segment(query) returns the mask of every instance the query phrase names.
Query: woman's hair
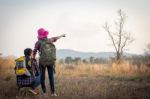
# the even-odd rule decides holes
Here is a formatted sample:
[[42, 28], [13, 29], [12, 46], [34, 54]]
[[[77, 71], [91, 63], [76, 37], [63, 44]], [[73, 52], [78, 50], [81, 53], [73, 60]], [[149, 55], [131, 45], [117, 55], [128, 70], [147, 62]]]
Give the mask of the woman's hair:
[[32, 50], [31, 48], [26, 48], [24, 51], [24, 55], [27, 56], [31, 56]]
[[44, 38], [38, 38], [38, 40], [44, 40], [48, 38], [46, 37], [42, 37]]

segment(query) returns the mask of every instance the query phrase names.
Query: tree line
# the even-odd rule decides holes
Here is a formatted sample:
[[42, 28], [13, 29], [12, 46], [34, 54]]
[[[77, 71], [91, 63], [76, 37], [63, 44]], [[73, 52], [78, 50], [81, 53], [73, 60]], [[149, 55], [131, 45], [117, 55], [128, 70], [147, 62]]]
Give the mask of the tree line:
[[77, 65], [82, 63], [89, 64], [106, 64], [108, 61], [108, 59], [100, 58], [96, 58], [91, 56], [91, 57], [84, 59], [80, 58], [82, 57], [77, 57], [73, 58], [69, 56], [63, 59], [59, 59], [59, 63], [72, 64], [76, 64]]

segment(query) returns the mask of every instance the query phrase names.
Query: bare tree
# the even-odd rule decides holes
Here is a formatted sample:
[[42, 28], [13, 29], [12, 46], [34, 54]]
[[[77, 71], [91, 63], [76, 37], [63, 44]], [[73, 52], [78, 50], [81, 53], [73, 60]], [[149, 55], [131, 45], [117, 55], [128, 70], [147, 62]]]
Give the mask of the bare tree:
[[120, 60], [123, 54], [124, 50], [125, 47], [134, 41], [135, 40], [131, 37], [131, 33], [130, 32], [126, 32], [124, 29], [124, 25], [126, 20], [126, 15], [121, 9], [119, 10], [118, 11], [118, 20], [115, 21], [114, 23], [115, 23], [114, 25], [116, 28], [115, 27], [113, 32], [110, 28], [112, 27], [109, 25], [108, 26], [108, 22], [105, 23], [104, 28], [107, 33], [108, 33], [112, 43], [115, 49], [116, 53], [116, 60]]
[[145, 49], [146, 54], [149, 54], [150, 56], [150, 44], [148, 44], [147, 47], [146, 51]]
[[150, 45], [149, 43], [146, 47], [145, 51], [144, 49], [145, 53], [145, 57], [149, 60], [150, 58]]

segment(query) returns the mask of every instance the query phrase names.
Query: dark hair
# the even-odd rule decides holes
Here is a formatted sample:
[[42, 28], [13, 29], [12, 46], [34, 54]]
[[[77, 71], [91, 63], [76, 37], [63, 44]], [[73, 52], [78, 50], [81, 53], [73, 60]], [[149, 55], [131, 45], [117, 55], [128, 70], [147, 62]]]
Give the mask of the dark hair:
[[31, 56], [32, 50], [31, 48], [26, 48], [24, 51], [24, 55], [27, 56]]

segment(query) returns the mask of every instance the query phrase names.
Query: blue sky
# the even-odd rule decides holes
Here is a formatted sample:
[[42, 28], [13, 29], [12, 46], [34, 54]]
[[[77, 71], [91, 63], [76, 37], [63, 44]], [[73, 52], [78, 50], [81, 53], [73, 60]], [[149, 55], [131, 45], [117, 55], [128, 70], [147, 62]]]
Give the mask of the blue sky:
[[132, 44], [128, 46], [126, 50], [127, 52], [141, 54], [144, 50], [146, 46], [150, 41], [149, 36], [150, 38], [150, 19], [149, 21], [150, 13], [150, 5], [149, 7], [150, 1], [148, 0], [0, 0], [0, 51], [5, 55], [23, 55], [23, 49], [28, 48], [26, 47], [34, 48], [34, 44], [37, 40], [37, 32], [38, 28], [43, 27], [49, 31], [49, 37], [60, 35], [64, 33], [68, 36], [60, 40], [55, 43], [58, 49], [70, 49], [87, 52], [114, 51], [114, 47], [110, 46], [111, 42], [107, 33], [102, 27], [107, 20], [111, 25], [116, 18], [117, 20], [117, 10], [122, 9], [126, 13], [127, 17], [126, 26], [125, 25], [126, 30], [130, 32], [135, 39], [135, 40]]

